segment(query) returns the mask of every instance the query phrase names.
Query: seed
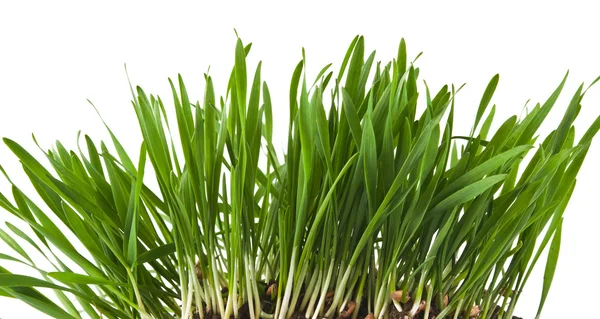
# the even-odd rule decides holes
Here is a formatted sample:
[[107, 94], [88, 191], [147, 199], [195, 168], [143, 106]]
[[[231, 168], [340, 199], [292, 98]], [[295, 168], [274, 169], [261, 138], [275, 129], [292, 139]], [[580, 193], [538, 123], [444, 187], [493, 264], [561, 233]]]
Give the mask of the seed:
[[342, 311], [339, 316], [340, 319], [346, 318], [350, 316], [354, 310], [356, 305], [354, 301], [350, 301], [347, 306], [346, 310]]
[[403, 300], [403, 296], [404, 294], [402, 290], [398, 290], [391, 293], [391, 298], [394, 300], [398, 302], [402, 302]]
[[271, 297], [276, 296], [278, 292], [277, 288], [277, 284], [275, 283], [273, 283], [267, 288], [266, 295], [271, 296]]
[[333, 298], [334, 294], [334, 291], [329, 291], [330, 292], [327, 292], [325, 297], [327, 298], [325, 299], [329, 299]]
[[471, 309], [470, 316], [471, 317], [475, 317], [479, 315], [480, 311], [480, 307], [477, 305], [476, 305]]
[[195, 266], [195, 269], [198, 280], [201, 281], [203, 280], [202, 272], [200, 264], [200, 261], [198, 261]]

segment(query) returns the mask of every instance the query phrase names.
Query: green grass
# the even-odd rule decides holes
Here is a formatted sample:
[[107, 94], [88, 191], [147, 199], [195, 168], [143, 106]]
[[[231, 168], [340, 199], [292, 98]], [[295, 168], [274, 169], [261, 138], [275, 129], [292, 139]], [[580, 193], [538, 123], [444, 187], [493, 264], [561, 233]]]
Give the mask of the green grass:
[[[586, 90], [582, 84], [574, 94], [558, 127], [545, 137], [536, 133], [559, 97], [567, 76], [544, 103], [535, 105], [523, 118], [509, 117], [491, 134], [496, 106], [489, 106], [500, 76], [493, 76], [484, 92], [469, 136], [454, 136], [455, 95], [461, 89], [446, 85], [436, 93], [418, 92], [419, 70], [407, 57], [405, 41], [401, 41], [396, 59], [388, 63], [376, 62], [374, 52], [366, 57], [363, 37], [355, 37], [336, 73], [326, 66], [315, 79], [305, 79], [304, 56], [293, 71], [289, 96], [289, 127], [286, 154], [277, 154], [273, 142], [273, 115], [269, 89], [259, 70], [245, 64], [250, 47], [237, 40], [234, 64], [225, 94], [219, 98], [208, 74], [203, 101], [191, 101], [181, 77], [171, 83], [173, 103], [132, 87], [133, 104], [143, 139], [139, 150], [125, 150], [111, 130], [109, 144], [80, 136], [78, 150], [66, 150], [59, 142], [42, 156], [44, 164], [13, 140], [3, 140], [19, 160], [38, 195], [31, 199], [2, 171], [12, 186], [12, 194], [0, 194], [0, 206], [23, 222], [0, 228], [0, 237], [12, 250], [0, 254], [0, 265], [19, 263], [40, 273], [36, 278], [12, 273], [0, 266], [0, 296], [18, 299], [55, 318], [188, 318], [196, 312], [202, 318], [214, 313], [221, 317], [288, 318], [296, 313], [308, 318], [361, 317], [387, 318], [399, 311], [405, 316], [437, 314], [437, 318], [459, 318], [472, 312], [489, 319], [498, 305], [500, 318], [510, 318], [535, 264], [542, 258], [546, 264], [538, 317], [550, 289], [559, 253], [563, 215], [575, 187], [576, 177], [600, 123], [600, 118], [577, 140], [573, 124]], [[51, 269], [39, 269], [31, 253], [44, 258]], [[165, 104], [173, 105], [176, 119], [167, 120]], [[38, 289], [50, 287], [57, 295], [51, 300]], [[425, 97], [424, 111], [417, 113], [418, 96]], [[151, 179], [159, 187], [146, 186]], [[145, 174], [151, 164], [154, 174]]]

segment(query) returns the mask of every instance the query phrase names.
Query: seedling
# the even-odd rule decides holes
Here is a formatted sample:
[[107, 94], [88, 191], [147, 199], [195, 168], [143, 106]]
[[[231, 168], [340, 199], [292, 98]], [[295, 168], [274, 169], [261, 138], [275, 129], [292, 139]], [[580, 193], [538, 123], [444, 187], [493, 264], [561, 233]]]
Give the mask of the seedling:
[[[173, 103], [168, 103], [138, 87], [132, 88], [133, 103], [143, 138], [139, 152], [124, 148], [107, 125], [111, 140], [108, 145], [83, 135], [76, 150], [68, 150], [59, 142], [44, 154], [44, 163], [11, 139], [3, 141], [18, 158], [38, 195], [29, 198], [3, 169], [13, 194], [0, 195], [0, 207], [21, 220], [17, 225], [6, 223], [0, 237], [12, 250], [0, 254], [1, 264], [19, 263], [40, 273], [38, 278], [17, 274], [0, 267], [0, 296], [18, 299], [55, 318], [274, 318], [510, 318], [533, 268], [541, 257], [547, 259], [538, 318], [549, 293], [559, 253], [563, 215], [575, 187], [576, 177], [600, 124], [600, 118], [578, 139], [573, 124], [586, 91], [582, 84], [574, 94], [558, 127], [547, 136], [535, 135], [562, 92], [567, 75], [544, 103], [535, 105], [525, 116], [506, 118], [494, 133], [490, 133], [496, 108], [490, 104], [500, 78], [495, 74], [484, 92], [468, 136], [454, 135], [454, 116], [464, 116], [454, 104], [458, 88], [446, 85], [433, 95], [425, 84], [425, 93], [418, 93], [419, 69], [408, 60], [405, 42], [401, 40], [396, 58], [387, 63], [375, 62], [375, 53], [365, 56], [364, 37], [354, 38], [336, 73], [326, 65], [315, 79], [306, 79], [304, 55], [293, 71], [289, 95], [289, 125], [285, 155], [273, 146], [273, 107], [268, 86], [261, 78], [261, 63], [249, 81], [246, 59], [251, 47], [237, 40], [234, 64], [225, 94], [219, 98], [210, 75], [206, 75], [203, 101], [191, 101], [181, 76], [171, 84]], [[41, 270], [29, 254], [35, 251], [52, 266]], [[50, 287], [57, 295], [52, 300], [37, 289]], [[176, 119], [168, 118], [165, 104], [173, 105]], [[419, 95], [426, 100], [418, 112]], [[147, 186], [152, 178], [159, 187]], [[145, 173], [150, 164], [154, 174]]]

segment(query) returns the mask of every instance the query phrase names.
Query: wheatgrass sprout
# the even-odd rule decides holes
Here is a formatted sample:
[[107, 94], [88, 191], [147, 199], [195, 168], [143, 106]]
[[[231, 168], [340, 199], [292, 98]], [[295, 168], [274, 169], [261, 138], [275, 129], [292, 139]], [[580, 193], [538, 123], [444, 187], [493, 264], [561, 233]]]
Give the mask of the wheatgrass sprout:
[[[336, 73], [326, 65], [315, 79], [306, 79], [304, 55], [293, 71], [289, 95], [289, 128], [286, 154], [278, 154], [273, 144], [273, 108], [269, 88], [261, 76], [261, 63], [252, 68], [245, 63], [251, 47], [237, 40], [234, 65], [226, 92], [218, 97], [211, 76], [205, 75], [204, 99], [191, 102], [181, 76], [171, 83], [173, 103], [132, 86], [133, 104], [143, 139], [139, 150], [126, 150], [107, 126], [112, 141], [107, 144], [80, 135], [78, 150], [68, 150], [59, 142], [46, 152], [43, 162], [9, 138], [3, 141], [17, 157], [37, 193], [35, 198], [27, 196], [3, 169], [12, 193], [0, 195], [0, 206], [19, 220], [18, 224], [7, 223], [0, 230], [0, 237], [12, 250], [0, 254], [1, 265], [21, 264], [40, 273], [37, 277], [21, 275], [0, 267], [0, 296], [18, 299], [53, 317], [62, 319], [89, 318], [266, 318], [510, 318], [534, 266], [542, 258], [547, 260], [538, 317], [550, 289], [559, 253], [563, 215], [575, 187], [576, 177], [600, 124], [600, 118], [578, 139], [573, 125], [587, 88], [580, 86], [572, 98], [558, 127], [545, 137], [536, 133], [557, 101], [567, 76], [544, 103], [535, 105], [525, 116], [508, 118], [492, 133], [496, 106], [489, 107], [500, 76], [493, 76], [484, 93], [468, 136], [454, 135], [455, 97], [460, 88], [445, 85], [433, 95], [425, 84], [425, 92], [418, 93], [419, 69], [408, 60], [405, 42], [401, 40], [396, 58], [389, 62], [376, 62], [375, 53], [366, 55], [363, 36], [354, 38]], [[52, 266], [42, 270], [30, 255], [34, 251]], [[52, 288], [57, 298], [46, 297], [39, 288]], [[426, 98], [423, 112], [417, 112], [419, 96]], [[175, 118], [168, 118], [165, 103], [174, 107]], [[153, 175], [144, 173], [151, 164]], [[73, 234], [77, 245], [65, 233]], [[140, 155], [136, 164], [131, 155]]]

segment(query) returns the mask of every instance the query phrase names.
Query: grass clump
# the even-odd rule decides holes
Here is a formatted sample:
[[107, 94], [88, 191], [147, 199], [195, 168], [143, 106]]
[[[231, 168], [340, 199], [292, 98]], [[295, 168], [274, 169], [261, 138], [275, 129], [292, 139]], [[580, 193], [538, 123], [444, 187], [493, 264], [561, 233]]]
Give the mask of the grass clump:
[[[433, 96], [426, 87], [424, 112], [417, 112], [419, 70], [407, 58], [405, 42], [401, 41], [396, 59], [388, 63], [375, 62], [375, 53], [365, 56], [364, 38], [356, 36], [336, 73], [325, 66], [314, 81], [305, 78], [305, 55], [293, 71], [290, 89], [287, 151], [282, 156], [273, 148], [273, 118], [269, 87], [261, 79], [260, 63], [249, 81], [246, 57], [251, 47], [237, 40], [234, 65], [225, 95], [219, 99], [208, 74], [203, 101], [190, 101], [182, 78], [170, 83], [176, 119], [168, 122], [163, 99], [132, 87], [133, 103], [143, 138], [136, 164], [109, 128], [112, 147], [84, 135], [77, 150], [69, 151], [59, 143], [43, 154], [53, 173], [15, 141], [3, 139], [22, 164], [43, 205], [39, 205], [6, 176], [13, 194], [0, 195], [0, 206], [22, 221], [17, 225], [6, 223], [0, 237], [13, 251], [0, 254], [0, 264], [19, 263], [39, 271], [40, 277], [19, 276], [0, 266], [0, 296], [19, 299], [55, 318], [332, 318], [510, 318], [536, 261], [547, 259], [538, 317], [550, 288], [559, 253], [563, 215], [575, 186], [576, 177], [600, 123], [600, 118], [576, 141], [573, 123], [586, 90], [582, 84], [574, 94], [558, 127], [545, 137], [535, 135], [563, 89], [567, 76], [544, 103], [535, 105], [523, 118], [509, 117], [491, 134], [495, 107], [488, 107], [500, 77], [494, 76], [484, 92], [469, 136], [453, 135], [455, 86], [444, 86]], [[29, 253], [37, 250], [53, 268], [39, 269]], [[40, 292], [39, 288], [54, 289], [60, 306]], [[77, 250], [65, 232], [73, 234], [85, 251]], [[143, 180], [155, 179], [159, 187], [152, 190]], [[144, 173], [151, 164], [153, 176]]]

